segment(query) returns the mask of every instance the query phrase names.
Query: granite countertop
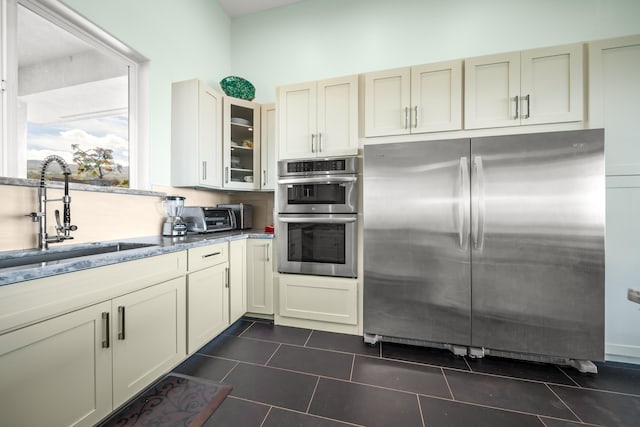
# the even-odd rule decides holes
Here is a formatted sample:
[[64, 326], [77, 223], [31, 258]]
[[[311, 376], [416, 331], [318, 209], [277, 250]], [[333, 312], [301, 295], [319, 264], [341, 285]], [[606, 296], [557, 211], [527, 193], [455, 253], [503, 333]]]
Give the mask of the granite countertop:
[[251, 238], [272, 239], [274, 235], [257, 230], [239, 230], [206, 234], [198, 234], [176, 237], [150, 236], [146, 237], [122, 239], [110, 241], [53, 247], [45, 251], [34, 249], [0, 252], [0, 266], [4, 263], [33, 255], [44, 254], [61, 254], [68, 252], [87, 250], [94, 250], [99, 251], [117, 243], [134, 244], [142, 245], [132, 249], [81, 256], [76, 256], [57, 260], [0, 268], [0, 286], [14, 284], [30, 280], [123, 262], [184, 250], [191, 248], [241, 239]]

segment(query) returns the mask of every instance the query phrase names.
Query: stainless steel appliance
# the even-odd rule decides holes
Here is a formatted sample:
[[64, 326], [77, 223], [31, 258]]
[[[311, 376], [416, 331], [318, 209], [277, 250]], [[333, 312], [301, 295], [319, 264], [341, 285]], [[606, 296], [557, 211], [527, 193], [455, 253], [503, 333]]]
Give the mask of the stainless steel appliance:
[[604, 356], [604, 133], [602, 129], [438, 141], [367, 145], [364, 150], [364, 331], [369, 342], [380, 339], [446, 347], [475, 356], [490, 354], [536, 360], [602, 360]]
[[187, 226], [181, 218], [184, 206], [185, 197], [179, 196], [166, 196], [163, 201], [167, 216], [167, 218], [163, 224], [162, 236], [184, 236], [187, 232]]
[[306, 160], [286, 160], [279, 162], [278, 198], [279, 272], [344, 277], [357, 277], [357, 243], [358, 163], [355, 157]]
[[231, 209], [234, 214], [236, 227], [238, 229], [252, 229], [252, 221], [253, 211], [252, 206], [244, 203], [240, 203], [238, 204], [218, 204], [217, 207], [220, 208], [227, 208]]
[[208, 233], [220, 231], [226, 231], [236, 229], [235, 215], [230, 208], [208, 207], [198, 207], [190, 206], [183, 209], [183, 219], [186, 224], [188, 232], [193, 233]]

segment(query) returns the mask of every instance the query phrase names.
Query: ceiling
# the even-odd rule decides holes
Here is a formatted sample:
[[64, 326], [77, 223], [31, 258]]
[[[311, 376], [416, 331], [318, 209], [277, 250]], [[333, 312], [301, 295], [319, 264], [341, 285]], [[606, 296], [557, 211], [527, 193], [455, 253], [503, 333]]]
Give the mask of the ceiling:
[[237, 17], [283, 6], [301, 1], [302, 0], [218, 0], [219, 3], [230, 17]]

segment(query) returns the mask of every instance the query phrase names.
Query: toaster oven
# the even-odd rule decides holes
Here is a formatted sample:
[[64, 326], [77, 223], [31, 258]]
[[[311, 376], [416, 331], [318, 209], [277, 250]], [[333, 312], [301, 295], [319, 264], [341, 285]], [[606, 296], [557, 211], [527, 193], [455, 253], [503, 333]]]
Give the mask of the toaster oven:
[[231, 208], [211, 207], [200, 207], [188, 206], [183, 208], [182, 219], [186, 225], [188, 233], [208, 233], [212, 232], [232, 230], [236, 229], [236, 225], [235, 216]]

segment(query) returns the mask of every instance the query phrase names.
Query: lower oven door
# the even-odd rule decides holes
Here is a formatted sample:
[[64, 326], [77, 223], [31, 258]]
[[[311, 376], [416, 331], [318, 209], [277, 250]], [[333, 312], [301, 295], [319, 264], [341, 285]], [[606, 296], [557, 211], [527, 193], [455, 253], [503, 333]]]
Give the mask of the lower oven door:
[[342, 277], [357, 277], [357, 214], [280, 214], [278, 220], [279, 260], [279, 272]]

